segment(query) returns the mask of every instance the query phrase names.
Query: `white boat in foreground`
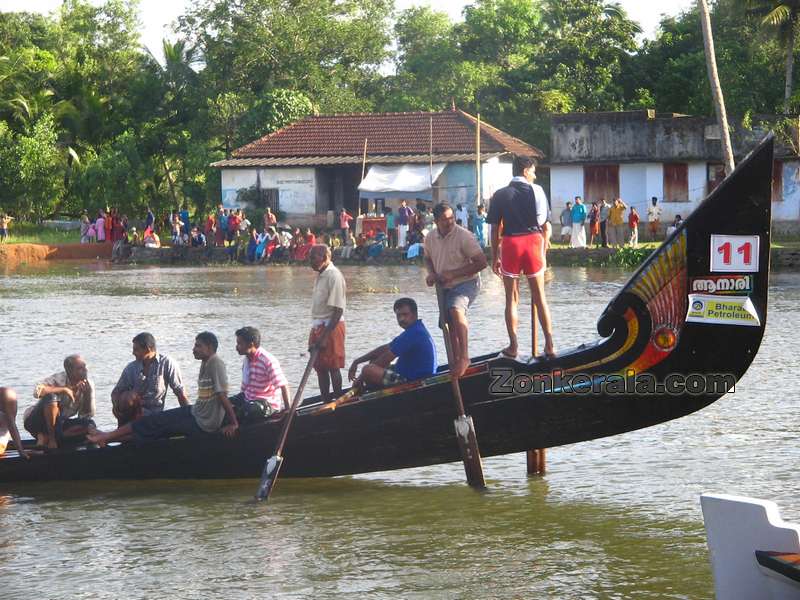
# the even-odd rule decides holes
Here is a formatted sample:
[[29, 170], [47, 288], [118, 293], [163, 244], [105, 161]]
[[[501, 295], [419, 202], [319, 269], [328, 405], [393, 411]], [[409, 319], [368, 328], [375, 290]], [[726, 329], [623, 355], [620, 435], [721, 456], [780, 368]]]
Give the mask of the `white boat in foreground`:
[[719, 494], [702, 494], [701, 503], [712, 567], [716, 597], [720, 600], [767, 600], [800, 599], [800, 526], [785, 522], [781, 519], [778, 506], [773, 502], [738, 496]]

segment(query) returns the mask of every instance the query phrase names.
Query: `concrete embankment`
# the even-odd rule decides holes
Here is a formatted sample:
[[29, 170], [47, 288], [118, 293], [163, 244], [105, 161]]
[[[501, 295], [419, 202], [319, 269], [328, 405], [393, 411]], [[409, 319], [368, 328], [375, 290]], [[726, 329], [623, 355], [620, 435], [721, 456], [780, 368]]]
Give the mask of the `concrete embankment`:
[[49, 260], [104, 259], [110, 259], [112, 252], [112, 244], [58, 244], [54, 245], [22, 243], [18, 244], [0, 244], [0, 266], [13, 267], [23, 264], [33, 264]]

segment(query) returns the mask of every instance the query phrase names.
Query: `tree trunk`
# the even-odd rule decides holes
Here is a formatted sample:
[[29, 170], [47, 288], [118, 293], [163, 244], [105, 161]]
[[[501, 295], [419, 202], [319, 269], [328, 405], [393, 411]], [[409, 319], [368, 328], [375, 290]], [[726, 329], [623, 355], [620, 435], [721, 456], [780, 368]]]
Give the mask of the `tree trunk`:
[[698, 0], [698, 6], [700, 13], [708, 75], [715, 111], [720, 130], [726, 176], [734, 170], [734, 160], [724, 99], [717, 70], [714, 45], [709, 12], [706, 0]]
[[175, 208], [178, 209], [180, 205], [177, 196], [174, 183], [172, 178], [171, 173], [167, 164], [166, 158], [163, 153], [161, 156], [163, 168], [164, 168], [170, 191]]
[[796, 17], [794, 10], [790, 16], [786, 53], [787, 51], [785, 70], [785, 90], [783, 111], [786, 116], [790, 111], [790, 100], [792, 95], [793, 83], [794, 53]]

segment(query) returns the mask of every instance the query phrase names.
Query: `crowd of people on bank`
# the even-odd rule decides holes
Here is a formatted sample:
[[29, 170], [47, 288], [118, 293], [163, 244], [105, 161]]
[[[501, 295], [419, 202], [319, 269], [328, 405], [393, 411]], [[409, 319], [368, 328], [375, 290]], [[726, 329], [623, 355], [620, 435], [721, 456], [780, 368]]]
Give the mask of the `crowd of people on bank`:
[[[605, 197], [595, 201], [587, 208], [581, 196], [574, 196], [574, 203], [568, 201], [560, 215], [560, 241], [572, 248], [600, 247], [607, 248], [638, 247], [641, 216], [635, 207], [627, 205], [621, 198], [617, 197], [609, 204]], [[648, 241], [659, 240], [662, 210], [658, 203], [657, 197], [652, 197], [646, 214], [647, 222]], [[667, 229], [667, 237], [682, 223], [681, 215], [677, 215]]]
[[[67, 444], [91, 442], [100, 446], [116, 441], [144, 442], [168, 436], [236, 435], [242, 421], [267, 418], [289, 408], [289, 384], [277, 358], [261, 346], [261, 332], [250, 326], [235, 331], [236, 352], [243, 357], [241, 389], [237, 395], [230, 395], [226, 367], [217, 354], [219, 339], [207, 330], [196, 335], [192, 352], [201, 363], [195, 401], [192, 405], [177, 362], [157, 350], [156, 339], [143, 331], [132, 339], [133, 360], [123, 370], [112, 392], [109, 408], [118, 422], [116, 430], [99, 432], [93, 420], [96, 411], [95, 390], [86, 361], [78, 354], [65, 357], [62, 370], [34, 385], [35, 402], [23, 415], [23, 427], [35, 438], [38, 449], [52, 449]], [[535, 184], [536, 168], [532, 158], [516, 157], [512, 182], [494, 194], [486, 221], [491, 227], [491, 270], [503, 280], [505, 292], [505, 317], [509, 343], [500, 353], [514, 359], [519, 352], [518, 331], [519, 277], [526, 277], [545, 337], [544, 352], [549, 357], [555, 357], [552, 325], [544, 291], [544, 275], [550, 230], [548, 202], [543, 189]], [[475, 234], [458, 224], [457, 211], [444, 202], [432, 208], [434, 228], [422, 240], [427, 285], [436, 289], [442, 316], [449, 324], [448, 360], [451, 377], [462, 378], [470, 367], [468, 312], [481, 293], [481, 272], [490, 264]], [[309, 348], [317, 374], [322, 403], [342, 396], [342, 371], [345, 367], [345, 338], [346, 284], [344, 276], [333, 263], [331, 247], [313, 240], [307, 251], [307, 264], [318, 273], [310, 297]], [[437, 370], [436, 348], [413, 298], [398, 298], [391, 307], [402, 334], [352, 360], [347, 373], [355, 391], [387, 386], [428, 378]], [[0, 388], [0, 455], [11, 439], [26, 459], [30, 449], [23, 447], [16, 424], [18, 395], [11, 388]], [[164, 410], [167, 390], [172, 390], [180, 406]]]

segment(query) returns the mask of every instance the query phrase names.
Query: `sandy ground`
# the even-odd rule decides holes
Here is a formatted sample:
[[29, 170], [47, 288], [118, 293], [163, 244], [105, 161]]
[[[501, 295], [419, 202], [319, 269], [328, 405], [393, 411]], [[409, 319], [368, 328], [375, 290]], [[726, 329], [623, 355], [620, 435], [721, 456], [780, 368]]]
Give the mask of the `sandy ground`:
[[112, 247], [111, 243], [97, 244], [60, 244], [56, 245], [28, 244], [0, 244], [0, 266], [12, 268], [22, 264], [33, 264], [47, 260], [78, 259], [110, 259]]

